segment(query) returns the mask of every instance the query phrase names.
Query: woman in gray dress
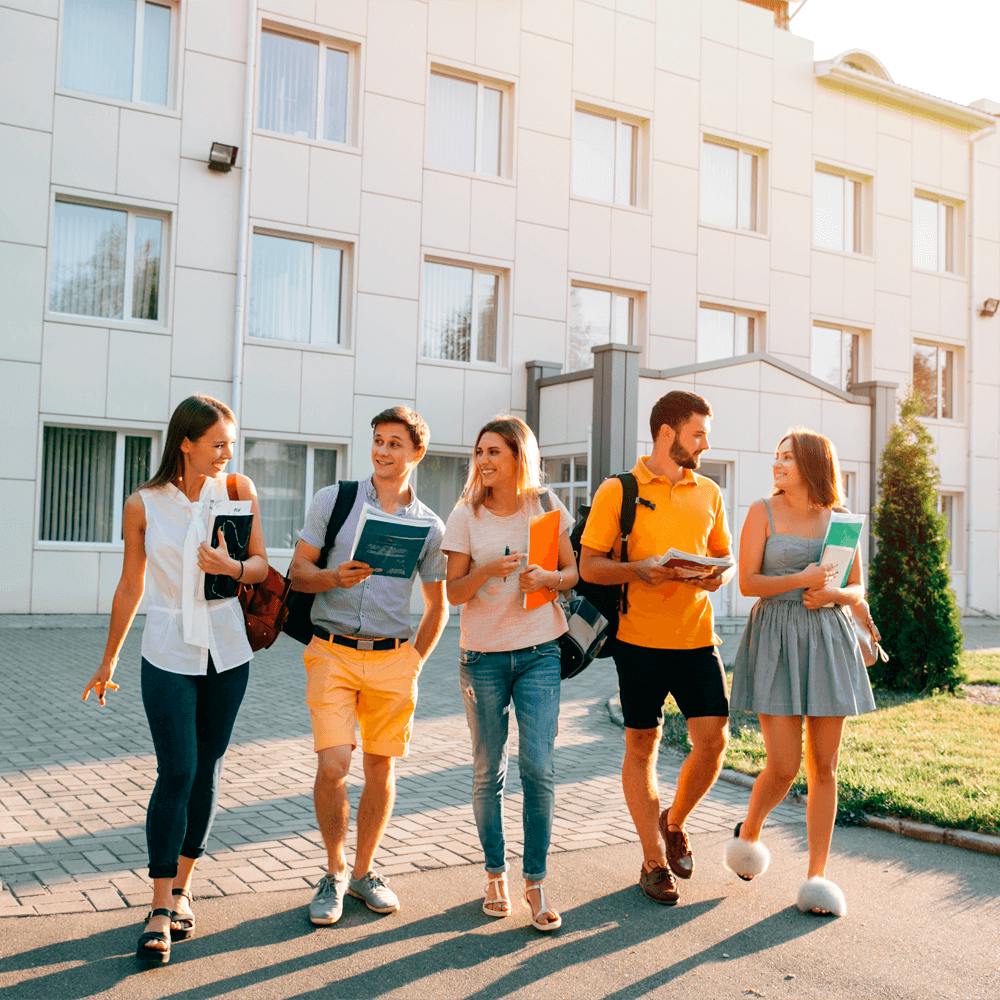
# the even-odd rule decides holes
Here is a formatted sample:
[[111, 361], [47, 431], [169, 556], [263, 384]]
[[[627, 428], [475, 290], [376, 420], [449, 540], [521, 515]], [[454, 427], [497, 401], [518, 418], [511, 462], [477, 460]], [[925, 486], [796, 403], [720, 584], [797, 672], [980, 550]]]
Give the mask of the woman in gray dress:
[[819, 565], [823, 540], [832, 510], [842, 509], [839, 468], [833, 443], [820, 434], [801, 428], [790, 431], [777, 446], [773, 467], [774, 485], [772, 497], [753, 503], [741, 531], [738, 581], [743, 595], [757, 597], [741, 641], [734, 666], [730, 707], [758, 713], [767, 754], [765, 766], [753, 785], [746, 819], [739, 823], [725, 849], [725, 865], [746, 881], [765, 872], [771, 856], [759, 837], [767, 815], [782, 801], [798, 772], [803, 752], [803, 719], [808, 790], [807, 823], [809, 858], [807, 878], [798, 892], [797, 906], [804, 912], [846, 915], [846, 901], [840, 888], [825, 876], [837, 806], [837, 763], [845, 717], [874, 710], [875, 704], [847, 607], [864, 599], [860, 556], [856, 552], [846, 586], [836, 587], [832, 565]]

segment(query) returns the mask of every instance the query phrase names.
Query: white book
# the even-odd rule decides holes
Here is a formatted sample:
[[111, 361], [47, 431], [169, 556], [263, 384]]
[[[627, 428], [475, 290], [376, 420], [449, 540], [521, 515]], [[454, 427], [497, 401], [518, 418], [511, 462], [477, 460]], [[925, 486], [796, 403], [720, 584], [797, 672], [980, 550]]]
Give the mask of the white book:
[[734, 565], [733, 557], [729, 556], [715, 557], [699, 555], [672, 548], [657, 560], [659, 565], [677, 570], [683, 578], [692, 579], [708, 579], [720, 576]]

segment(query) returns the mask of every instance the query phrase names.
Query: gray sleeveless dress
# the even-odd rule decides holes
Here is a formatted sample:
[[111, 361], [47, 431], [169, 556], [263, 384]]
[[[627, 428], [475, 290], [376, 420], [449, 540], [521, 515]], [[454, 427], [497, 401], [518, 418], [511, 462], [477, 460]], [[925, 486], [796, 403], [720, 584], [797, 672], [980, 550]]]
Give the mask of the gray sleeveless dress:
[[[760, 714], [840, 717], [861, 714], [876, 709], [872, 691], [847, 612], [839, 606], [809, 610], [802, 603], [803, 589], [796, 589], [776, 596], [759, 599], [752, 609], [734, 663], [730, 707]], [[771, 531], [766, 541], [761, 570], [763, 575], [780, 576], [798, 572], [821, 557], [822, 539], [776, 533], [769, 501], [765, 500]]]

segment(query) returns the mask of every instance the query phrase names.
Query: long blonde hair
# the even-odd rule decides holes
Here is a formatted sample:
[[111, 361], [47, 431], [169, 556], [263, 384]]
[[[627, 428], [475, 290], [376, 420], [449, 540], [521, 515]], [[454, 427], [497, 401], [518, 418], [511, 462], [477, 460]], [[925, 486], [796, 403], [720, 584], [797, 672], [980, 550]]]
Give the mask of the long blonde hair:
[[[780, 441], [788, 440], [800, 475], [805, 485], [808, 499], [815, 506], [829, 508], [841, 506], [843, 502], [842, 481], [837, 453], [833, 442], [823, 435], [804, 427], [795, 427], [788, 430]], [[785, 491], [776, 487], [771, 495], [779, 495]]]
[[485, 424], [477, 435], [466, 483], [460, 499], [471, 506], [474, 512], [478, 514], [479, 509], [492, 492], [492, 488], [485, 485], [474, 455], [483, 436], [487, 433], [494, 433], [501, 437], [513, 453], [517, 461], [516, 492], [519, 501], [529, 498], [536, 498], [542, 490], [540, 453], [535, 435], [524, 421], [514, 415], [500, 415]]

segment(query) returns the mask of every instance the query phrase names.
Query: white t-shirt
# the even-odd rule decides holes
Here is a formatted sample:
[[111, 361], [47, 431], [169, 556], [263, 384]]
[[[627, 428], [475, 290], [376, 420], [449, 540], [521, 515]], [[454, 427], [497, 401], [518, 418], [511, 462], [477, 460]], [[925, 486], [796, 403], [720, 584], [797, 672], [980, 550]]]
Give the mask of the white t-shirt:
[[[462, 606], [460, 617], [460, 641], [462, 649], [483, 652], [510, 651], [553, 641], [567, 630], [565, 615], [557, 600], [528, 611], [524, 610], [518, 577], [520, 570], [505, 578], [492, 577]], [[481, 506], [475, 514], [471, 506], [460, 501], [448, 518], [441, 547], [446, 552], [464, 553], [471, 557], [470, 570], [503, 556], [506, 550], [525, 553], [527, 549], [530, 518], [545, 512], [538, 499], [530, 499], [517, 513], [501, 517]], [[572, 518], [562, 503], [551, 492], [552, 508], [560, 510], [560, 531], [567, 532], [572, 526]]]

